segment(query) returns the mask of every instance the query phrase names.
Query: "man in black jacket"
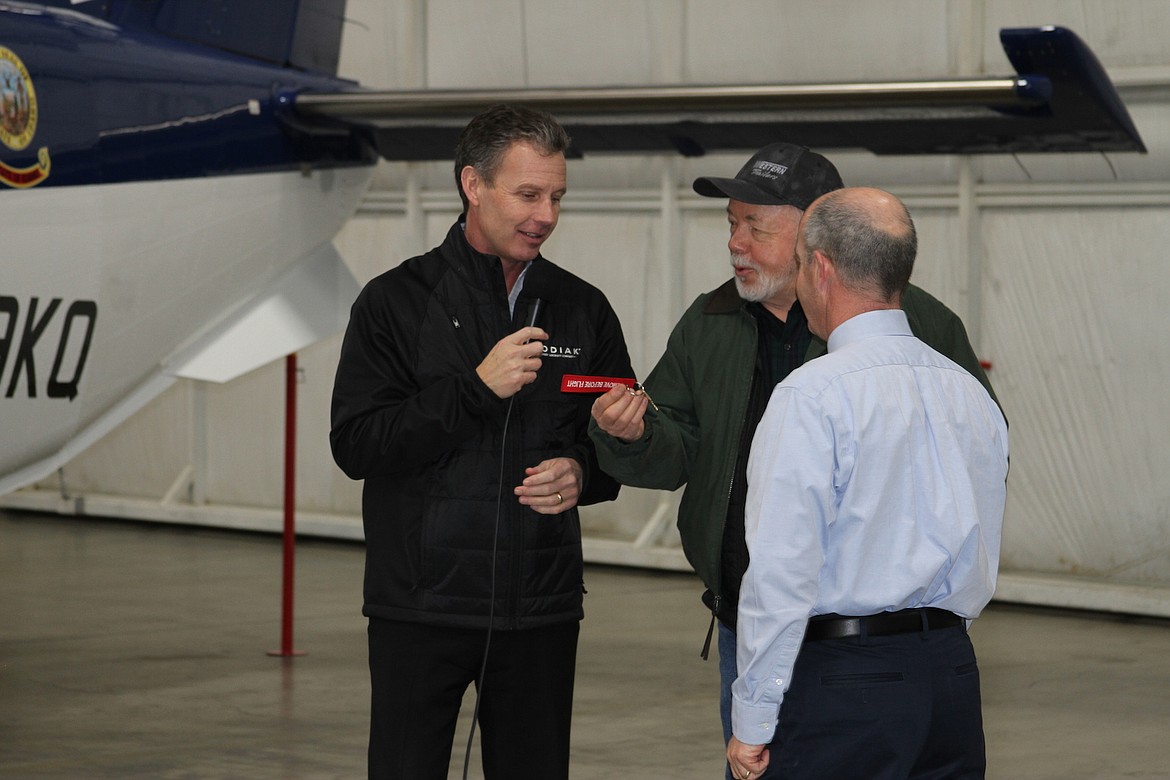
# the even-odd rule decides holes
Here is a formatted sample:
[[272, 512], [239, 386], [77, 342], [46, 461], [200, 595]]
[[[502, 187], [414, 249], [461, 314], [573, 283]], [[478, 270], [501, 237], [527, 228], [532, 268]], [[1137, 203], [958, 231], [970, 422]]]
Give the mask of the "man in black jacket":
[[335, 462], [353, 479], [364, 479], [363, 518], [367, 548], [363, 614], [368, 617], [372, 699], [369, 769], [370, 778], [446, 779], [458, 711], [468, 684], [477, 685], [486, 778], [567, 778], [574, 667], [584, 584], [578, 505], [615, 499], [619, 484], [600, 471], [587, 432], [592, 396], [561, 392], [564, 374], [632, 377], [628, 353], [617, 317], [602, 292], [540, 256], [540, 247], [556, 226], [566, 185], [565, 151], [570, 140], [552, 116], [520, 107], [496, 106], [477, 116], [464, 130], [456, 151], [455, 174], [465, 211], [440, 246], [373, 279], [356, 300], [343, 344], [333, 393], [331, 443]]

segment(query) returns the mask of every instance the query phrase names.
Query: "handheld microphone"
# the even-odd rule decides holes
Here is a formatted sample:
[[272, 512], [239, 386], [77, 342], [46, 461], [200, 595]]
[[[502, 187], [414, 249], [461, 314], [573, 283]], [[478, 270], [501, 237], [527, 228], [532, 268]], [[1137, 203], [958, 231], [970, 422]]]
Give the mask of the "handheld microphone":
[[532, 327], [536, 326], [537, 319], [543, 304], [543, 300], [540, 298], [534, 298], [530, 300], [529, 305], [528, 314], [525, 326]]

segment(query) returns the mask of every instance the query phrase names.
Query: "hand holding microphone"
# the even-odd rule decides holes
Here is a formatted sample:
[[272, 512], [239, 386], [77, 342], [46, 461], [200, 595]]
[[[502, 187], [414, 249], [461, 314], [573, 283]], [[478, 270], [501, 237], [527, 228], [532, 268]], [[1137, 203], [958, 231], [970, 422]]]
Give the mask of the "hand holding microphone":
[[549, 338], [549, 334], [534, 325], [542, 305], [541, 298], [531, 300], [526, 326], [500, 340], [477, 367], [476, 371], [482, 381], [501, 399], [509, 398], [517, 393], [522, 387], [535, 381], [537, 373], [541, 366], [542, 342]]

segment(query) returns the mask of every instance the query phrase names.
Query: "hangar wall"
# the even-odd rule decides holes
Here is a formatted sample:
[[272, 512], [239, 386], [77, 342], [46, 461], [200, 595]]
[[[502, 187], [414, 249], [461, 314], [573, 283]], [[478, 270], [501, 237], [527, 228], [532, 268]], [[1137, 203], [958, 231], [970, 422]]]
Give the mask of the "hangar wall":
[[[410, 0], [350, 0], [341, 73], [380, 89], [872, 80], [1011, 73], [996, 36], [1001, 27], [1057, 24], [1071, 28], [1089, 44], [1118, 85], [1150, 154], [879, 158], [864, 152], [829, 152], [847, 183], [883, 186], [906, 200], [918, 224], [922, 247], [914, 279], [962, 315], [1011, 421], [1012, 461], [1000, 599], [1170, 616], [1170, 483], [1158, 478], [1170, 471], [1169, 339], [1164, 304], [1170, 296], [1162, 255], [1170, 240], [1170, 57], [1162, 33], [1170, 24], [1170, 5], [1158, 0], [1060, 2], [1056, 0], [737, 0], [540, 0]], [[183, 382], [39, 487], [96, 511], [182, 521], [198, 517], [224, 525], [278, 528], [281, 497], [284, 366], [276, 363], [222, 387]], [[689, 184], [697, 175], [733, 175], [750, 152], [693, 159], [662, 156], [602, 156], [571, 162], [562, 220], [544, 254], [605, 289], [621, 318], [640, 377], [659, 357], [670, 328], [691, 299], [728, 278], [724, 203], [696, 197]], [[449, 164], [383, 164], [362, 207], [335, 242], [361, 282], [439, 242], [459, 209]], [[300, 353], [297, 490], [301, 530], [360, 539], [360, 488], [332, 465], [327, 444], [329, 398], [340, 336]], [[587, 555], [593, 559], [683, 569], [673, 525], [675, 495], [627, 489], [617, 503], [585, 509]]]

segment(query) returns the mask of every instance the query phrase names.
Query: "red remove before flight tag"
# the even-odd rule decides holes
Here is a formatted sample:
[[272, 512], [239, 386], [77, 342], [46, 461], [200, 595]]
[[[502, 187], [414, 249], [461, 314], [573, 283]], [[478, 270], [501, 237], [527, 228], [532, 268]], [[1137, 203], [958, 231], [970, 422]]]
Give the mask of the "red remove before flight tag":
[[622, 386], [633, 389], [637, 381], [632, 378], [620, 378], [566, 374], [562, 376], [561, 392], [578, 393], [604, 393], [616, 386]]

